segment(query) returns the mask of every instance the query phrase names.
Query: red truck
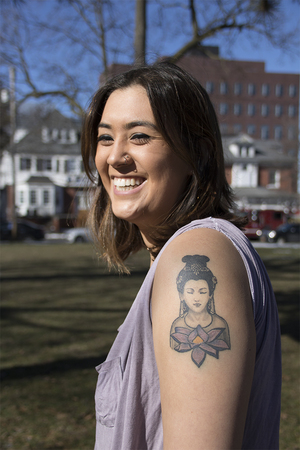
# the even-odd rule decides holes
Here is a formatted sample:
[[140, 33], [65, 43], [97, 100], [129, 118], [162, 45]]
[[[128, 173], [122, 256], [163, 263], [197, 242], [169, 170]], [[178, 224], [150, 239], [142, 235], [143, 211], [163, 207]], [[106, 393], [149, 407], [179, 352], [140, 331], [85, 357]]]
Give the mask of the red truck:
[[267, 240], [267, 231], [274, 230], [280, 225], [287, 222], [290, 214], [283, 211], [284, 210], [264, 209], [258, 210], [252, 209], [254, 210], [246, 210], [242, 211], [242, 214], [246, 215], [248, 219], [248, 223], [245, 227], [244, 231], [246, 235], [249, 239], [265, 241]]

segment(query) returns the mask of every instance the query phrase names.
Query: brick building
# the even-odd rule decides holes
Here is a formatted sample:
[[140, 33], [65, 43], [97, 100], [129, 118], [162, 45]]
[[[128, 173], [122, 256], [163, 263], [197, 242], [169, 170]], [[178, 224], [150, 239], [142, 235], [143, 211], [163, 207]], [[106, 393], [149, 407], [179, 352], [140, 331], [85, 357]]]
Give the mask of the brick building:
[[274, 140], [281, 142], [284, 153], [290, 156], [296, 157], [298, 152], [299, 94], [299, 74], [273, 73], [265, 72], [265, 62], [223, 60], [218, 58], [218, 47], [213, 47], [210, 53], [216, 57], [207, 58], [200, 50], [192, 51], [181, 58], [177, 64], [193, 75], [206, 89], [215, 107], [219, 119], [222, 136], [235, 135], [241, 132], [246, 133], [255, 139]]

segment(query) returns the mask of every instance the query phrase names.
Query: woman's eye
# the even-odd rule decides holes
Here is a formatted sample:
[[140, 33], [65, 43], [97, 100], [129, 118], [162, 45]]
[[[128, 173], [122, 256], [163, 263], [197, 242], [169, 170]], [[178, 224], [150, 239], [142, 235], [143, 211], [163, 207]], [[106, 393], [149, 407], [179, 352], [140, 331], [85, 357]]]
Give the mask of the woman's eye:
[[102, 145], [108, 145], [112, 143], [113, 139], [110, 135], [107, 135], [106, 134], [98, 136], [97, 141], [97, 142], [101, 142]]
[[131, 137], [131, 141], [133, 141], [141, 145], [148, 143], [150, 140], [151, 139], [150, 136], [143, 133], [137, 133], [132, 136]]

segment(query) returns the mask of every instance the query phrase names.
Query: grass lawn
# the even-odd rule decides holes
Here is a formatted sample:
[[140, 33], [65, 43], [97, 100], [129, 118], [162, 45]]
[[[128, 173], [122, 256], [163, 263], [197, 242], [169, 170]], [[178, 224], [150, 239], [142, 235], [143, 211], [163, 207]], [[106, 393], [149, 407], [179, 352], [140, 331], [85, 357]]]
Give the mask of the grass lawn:
[[[98, 261], [90, 244], [74, 245], [54, 244], [50, 245], [4, 244], [1, 248], [1, 359], [2, 376], [1, 389], [1, 417], [0, 448], [16, 450], [32, 449], [92, 450], [94, 441], [94, 402], [93, 398], [97, 375], [94, 366], [102, 362], [116, 334], [116, 330], [123, 321], [148, 269], [148, 253], [142, 253], [130, 259], [131, 277], [108, 273], [103, 264]], [[275, 249], [258, 249], [268, 269], [277, 298], [282, 329], [283, 367], [282, 419], [281, 424], [281, 450], [300, 450], [300, 403], [299, 382], [300, 378], [299, 309], [299, 251], [283, 248]]]

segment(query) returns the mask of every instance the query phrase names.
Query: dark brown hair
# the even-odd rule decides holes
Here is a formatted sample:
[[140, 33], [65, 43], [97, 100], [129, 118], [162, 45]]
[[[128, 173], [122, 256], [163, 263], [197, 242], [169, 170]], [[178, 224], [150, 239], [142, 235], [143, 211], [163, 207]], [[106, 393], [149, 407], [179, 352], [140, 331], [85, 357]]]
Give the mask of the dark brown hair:
[[131, 254], [142, 248], [144, 244], [137, 226], [117, 218], [112, 212], [110, 199], [96, 170], [95, 161], [98, 126], [106, 103], [111, 93], [118, 89], [124, 89], [138, 84], [146, 90], [157, 126], [165, 141], [174, 152], [191, 167], [192, 173], [183, 196], [178, 201], [163, 223], [157, 228], [151, 237], [156, 246], [152, 253], [156, 256], [164, 244], [176, 230], [193, 220], [212, 216], [226, 219], [240, 227], [245, 223], [232, 212], [233, 203], [232, 193], [225, 176], [224, 159], [221, 137], [215, 112], [207, 93], [196, 79], [177, 66], [166, 62], [162, 62], [149, 66], [135, 68], [113, 78], [97, 91], [92, 100], [84, 121], [82, 137], [82, 155], [85, 169], [88, 176], [97, 187], [89, 217], [89, 223], [99, 245], [103, 256], [111, 266], [115, 265], [121, 271], [126, 271], [123, 261]]

